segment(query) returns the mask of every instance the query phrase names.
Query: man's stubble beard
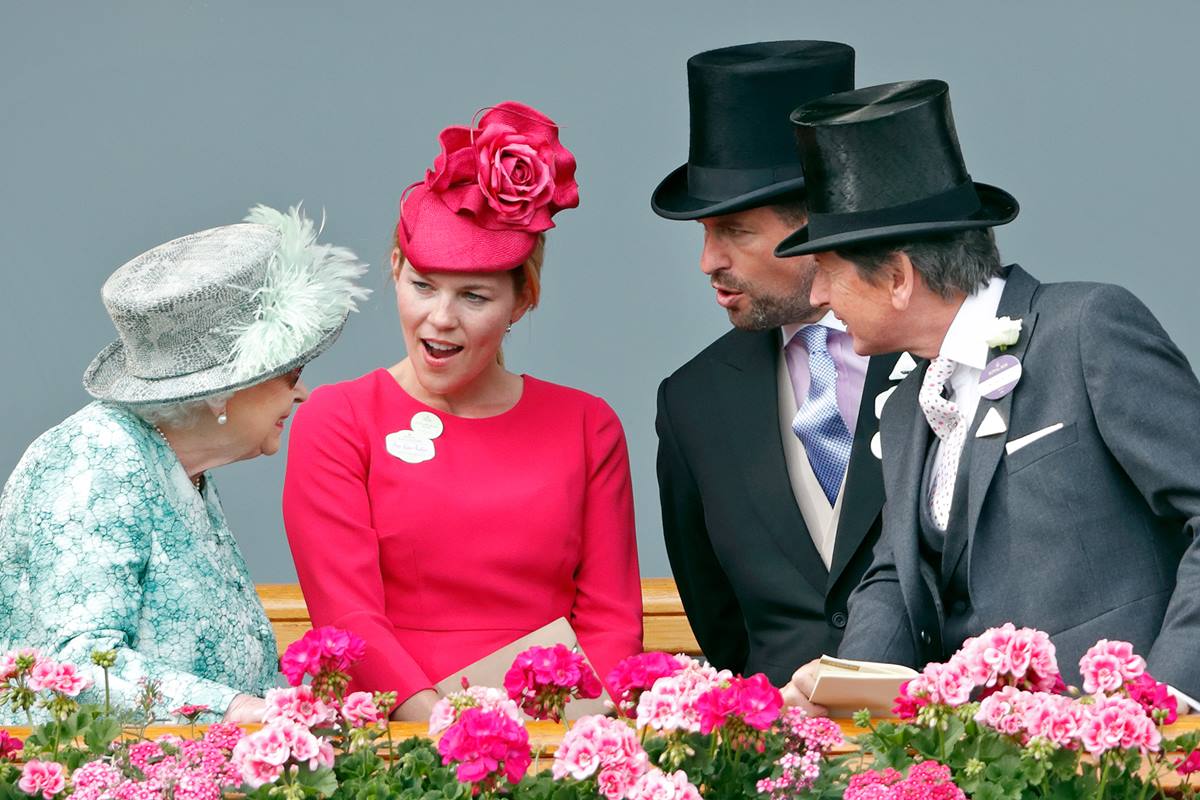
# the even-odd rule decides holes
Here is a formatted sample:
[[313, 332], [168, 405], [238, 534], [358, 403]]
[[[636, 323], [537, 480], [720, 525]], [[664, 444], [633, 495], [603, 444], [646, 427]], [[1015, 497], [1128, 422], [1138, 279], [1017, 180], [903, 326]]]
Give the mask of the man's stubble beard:
[[722, 282], [723, 286], [743, 293], [748, 302], [748, 307], [742, 312], [729, 311], [729, 317], [732, 324], [741, 330], [758, 331], [780, 327], [787, 324], [812, 321], [818, 310], [812, 306], [809, 299], [816, 269], [808, 269], [794, 292], [781, 296], [754, 294], [746, 284], [739, 285], [728, 281]]

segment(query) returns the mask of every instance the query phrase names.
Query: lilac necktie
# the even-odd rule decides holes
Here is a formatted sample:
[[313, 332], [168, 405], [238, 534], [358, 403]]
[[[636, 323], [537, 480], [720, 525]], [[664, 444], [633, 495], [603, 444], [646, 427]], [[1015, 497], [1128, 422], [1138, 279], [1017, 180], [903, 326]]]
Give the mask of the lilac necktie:
[[827, 346], [828, 327], [814, 324], [803, 328], [795, 335], [802, 338], [807, 351], [810, 380], [808, 396], [793, 418], [791, 429], [803, 444], [810, 464], [823, 491], [831, 505], [835, 504], [851, 453], [853, 439], [841, 415], [837, 401], [837, 368]]

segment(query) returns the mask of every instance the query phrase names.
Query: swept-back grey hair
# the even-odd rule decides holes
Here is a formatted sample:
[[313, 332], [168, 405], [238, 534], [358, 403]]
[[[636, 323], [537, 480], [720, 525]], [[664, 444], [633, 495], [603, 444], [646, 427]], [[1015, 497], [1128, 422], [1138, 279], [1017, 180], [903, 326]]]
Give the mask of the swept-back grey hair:
[[174, 428], [194, 426], [204, 413], [211, 413], [225, 405], [236, 392], [222, 392], [191, 400], [175, 402], [139, 404], [123, 404], [126, 408], [153, 426], [167, 425]]
[[931, 290], [948, 299], [957, 293], [970, 295], [980, 288], [987, 285], [991, 278], [1002, 274], [1003, 268], [992, 229], [984, 228], [943, 235], [926, 237], [905, 241], [888, 241], [861, 245], [836, 250], [838, 256], [855, 264], [861, 276], [869, 281], [875, 279], [879, 271], [899, 252], [905, 252], [916, 270]]

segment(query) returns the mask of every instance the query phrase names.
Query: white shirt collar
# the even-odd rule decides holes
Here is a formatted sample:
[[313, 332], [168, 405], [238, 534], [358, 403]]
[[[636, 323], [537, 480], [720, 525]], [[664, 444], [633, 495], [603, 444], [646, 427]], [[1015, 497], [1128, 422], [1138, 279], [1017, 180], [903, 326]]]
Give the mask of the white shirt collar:
[[845, 332], [845, 325], [835, 315], [831, 308], [822, 318], [813, 323], [791, 323], [782, 326], [782, 347], [786, 348], [796, 334], [802, 329], [811, 325], [821, 325], [835, 331]]
[[987, 286], [979, 289], [964, 300], [953, 320], [942, 343], [939, 354], [957, 363], [982, 370], [986, 365], [989, 348], [985, 340], [995, 318], [1006, 281], [1001, 277], [992, 277]]

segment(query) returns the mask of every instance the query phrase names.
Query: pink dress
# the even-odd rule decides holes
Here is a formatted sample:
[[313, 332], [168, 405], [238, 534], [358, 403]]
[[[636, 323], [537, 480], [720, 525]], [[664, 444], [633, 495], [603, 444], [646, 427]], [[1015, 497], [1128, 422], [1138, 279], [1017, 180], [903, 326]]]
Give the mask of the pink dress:
[[[317, 389], [296, 413], [290, 438], [283, 506], [287, 534], [313, 626], [331, 625], [353, 631], [367, 642], [367, 657], [353, 669], [352, 689], [397, 692], [400, 701], [560, 616], [568, 618], [586, 655], [603, 678], [620, 659], [641, 651], [641, 601], [628, 456], [621, 423], [603, 399], [526, 376], [521, 400], [506, 413], [483, 419], [460, 418], [421, 403], [404, 391], [385, 368], [358, 379]], [[410, 429], [414, 413], [433, 412], [444, 425], [430, 460], [412, 464], [390, 453], [384, 441], [389, 433]]]

